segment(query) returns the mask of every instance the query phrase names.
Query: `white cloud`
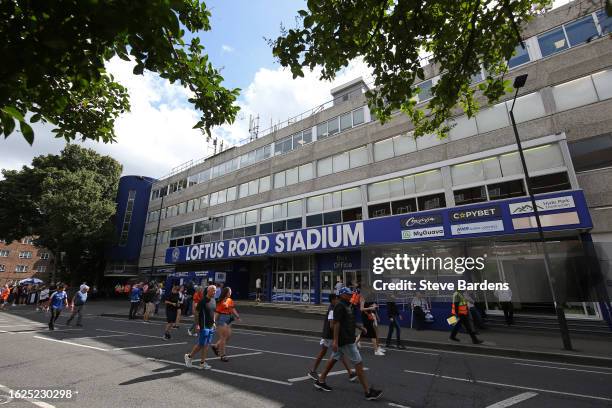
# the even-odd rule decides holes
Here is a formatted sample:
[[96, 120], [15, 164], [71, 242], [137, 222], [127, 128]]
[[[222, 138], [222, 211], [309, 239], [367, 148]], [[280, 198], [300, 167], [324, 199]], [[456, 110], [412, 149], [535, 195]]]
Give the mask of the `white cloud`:
[[[187, 101], [190, 91], [178, 85], [173, 85], [151, 73], [138, 76], [132, 75], [132, 63], [115, 58], [108, 63], [108, 68], [118, 82], [127, 87], [130, 97], [131, 111], [118, 118], [114, 124], [118, 142], [111, 144], [97, 143], [92, 141], [76, 142], [113, 157], [124, 166], [123, 175], [132, 174], [160, 177], [166, 174], [174, 167], [190, 160], [196, 160], [212, 153], [213, 149], [200, 132], [191, 128], [198, 121], [199, 115]], [[341, 72], [333, 82], [323, 82], [318, 79], [318, 72], [305, 72], [304, 78], [292, 79], [290, 72], [282, 68], [272, 69], [261, 68], [238, 100], [241, 110], [234, 124], [213, 128], [213, 135], [225, 140], [226, 146], [248, 138], [249, 115], [260, 115], [260, 131], [267, 129], [271, 123], [276, 124], [330, 100], [329, 89], [362, 75], [369, 82], [366, 66], [360, 62], [354, 62]], [[29, 146], [19, 134], [15, 133], [5, 140], [0, 140], [0, 168], [15, 169], [30, 164], [33, 157], [42, 154], [57, 154], [65, 145], [64, 139], [55, 139], [49, 126], [35, 126], [36, 138], [33, 146]]]
[[229, 45], [223, 44], [221, 47], [222, 52], [225, 53], [231, 53], [235, 51], [235, 49]]

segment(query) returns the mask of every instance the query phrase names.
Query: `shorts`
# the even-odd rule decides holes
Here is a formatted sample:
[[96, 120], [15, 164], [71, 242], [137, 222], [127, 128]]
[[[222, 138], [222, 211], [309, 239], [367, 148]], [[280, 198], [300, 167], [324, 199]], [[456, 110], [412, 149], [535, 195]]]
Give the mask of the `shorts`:
[[155, 307], [153, 303], [152, 302], [149, 302], [145, 303], [145, 313], [149, 314], [153, 312]]
[[363, 326], [363, 320], [361, 311], [359, 308], [355, 307], [354, 309], [355, 325], [358, 326]]
[[227, 325], [229, 326], [231, 322], [231, 315], [229, 314], [219, 314], [219, 316], [216, 322], [216, 325], [220, 327], [226, 326]]
[[362, 359], [356, 344], [352, 343], [338, 347], [338, 351], [337, 351], [332, 354], [332, 358], [337, 361], [341, 360], [345, 356], [350, 360], [352, 364], [356, 365], [362, 362]]
[[326, 339], [322, 338], [320, 341], [320, 346], [322, 347], [331, 348], [332, 346], [333, 340], [331, 339]]
[[214, 337], [215, 331], [214, 329], [204, 328], [205, 329], [201, 329], [198, 338], [197, 342], [199, 346], [204, 346], [209, 345], [211, 344]]
[[166, 309], [166, 313], [167, 323], [173, 323], [176, 321], [177, 317], [177, 312], [178, 311], [167, 308]]

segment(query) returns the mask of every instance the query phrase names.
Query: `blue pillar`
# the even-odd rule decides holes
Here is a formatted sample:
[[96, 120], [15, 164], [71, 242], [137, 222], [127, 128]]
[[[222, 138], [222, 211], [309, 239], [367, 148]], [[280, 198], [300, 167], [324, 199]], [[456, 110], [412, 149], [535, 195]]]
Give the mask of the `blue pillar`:
[[266, 281], [265, 299], [269, 301], [270, 302], [272, 302], [272, 295], [273, 279], [273, 275], [272, 258], [268, 257], [266, 261], [265, 271]]
[[315, 284], [314, 290], [315, 288], [314, 303], [316, 304], [320, 304], [321, 302], [321, 292], [319, 263], [318, 260], [318, 255], [316, 254], [313, 256], [315, 265], [314, 270], [314, 286]]

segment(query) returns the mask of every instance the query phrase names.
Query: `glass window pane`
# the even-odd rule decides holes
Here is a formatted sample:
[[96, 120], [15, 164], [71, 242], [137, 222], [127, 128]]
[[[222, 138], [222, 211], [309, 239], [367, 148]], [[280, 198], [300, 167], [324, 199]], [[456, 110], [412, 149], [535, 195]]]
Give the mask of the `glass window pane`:
[[521, 65], [530, 61], [529, 55], [526, 46], [524, 49], [519, 43], [515, 48], [513, 55], [508, 62], [509, 68], [513, 68], [517, 66]]
[[568, 144], [573, 166], [576, 171], [581, 171], [597, 169], [601, 168], [612, 167], [612, 132], [579, 140]]
[[237, 188], [238, 187], [234, 186], [227, 189], [227, 201], [232, 201], [236, 199]]
[[218, 202], [218, 192], [214, 192], [210, 194], [210, 206], [213, 206], [217, 204]]
[[451, 171], [452, 181], [453, 185], [462, 185], [484, 180], [485, 178], [484, 169], [482, 161], [473, 161], [475, 162], [462, 163], [457, 165], [451, 166]]
[[318, 177], [324, 176], [332, 173], [333, 170], [332, 165], [332, 157], [326, 157], [328, 158], [321, 159], [317, 161], [317, 173]]
[[376, 201], [389, 198], [389, 181], [380, 182], [374, 183], [368, 185], [368, 201]]
[[245, 223], [248, 224], [256, 223], [257, 221], [257, 210], [252, 210], [245, 213]]
[[560, 147], [558, 144], [552, 144], [524, 150], [528, 170], [531, 171], [550, 169], [557, 167], [561, 167], [565, 165], [564, 162]]
[[286, 185], [290, 185], [298, 183], [299, 180], [298, 175], [298, 167], [294, 167], [294, 168], [287, 169], [285, 172]]
[[346, 152], [333, 156], [333, 172], [335, 173], [346, 170], [349, 168], [349, 156], [348, 152]]
[[397, 178], [389, 180], [389, 191], [390, 197], [396, 197], [403, 196], [404, 194], [404, 182], [403, 178]]
[[592, 76], [595, 87], [600, 100], [604, 100], [612, 97], [612, 70], [608, 70], [593, 74]]
[[239, 197], [242, 198], [247, 197], [249, 194], [248, 183], [244, 183], [240, 185], [239, 190]]
[[446, 205], [444, 193], [437, 194], [431, 195], [426, 196], [418, 197], [417, 201], [418, 203], [418, 207], [419, 211], [430, 210], [430, 209], [441, 208], [446, 207]]
[[415, 181], [416, 191], [419, 192], [428, 191], [437, 189], [441, 189], [443, 186], [441, 171], [439, 170], [433, 170], [428, 172], [420, 173], [415, 175]]
[[375, 161], [379, 161], [394, 157], [394, 149], [393, 140], [394, 139], [390, 138], [385, 140], [380, 141], [374, 144], [374, 157]]
[[339, 118], [337, 117], [328, 121], [328, 132], [329, 136], [339, 133]]
[[592, 82], [590, 76], [588, 76], [552, 87], [553, 97], [558, 111], [562, 111], [573, 108], [586, 105], [597, 101], [597, 96]]
[[485, 178], [489, 180], [498, 178], [502, 177], [501, 166], [500, 168], [499, 160], [496, 156], [492, 158], [489, 158], [482, 160], [482, 166], [483, 164]]
[[565, 24], [565, 29], [569, 42], [572, 47], [579, 45], [597, 37], [598, 37], [598, 32], [593, 19], [592, 15], [589, 15], [572, 23]]
[[286, 226], [287, 230], [293, 230], [302, 228], [302, 219], [300, 218], [292, 218], [294, 219], [290, 219], [286, 220]]
[[409, 132], [409, 133], [393, 137], [393, 151], [395, 156], [406, 154], [417, 150], [417, 144], [413, 136], [413, 132]]
[[[516, 123], [521, 123], [526, 121], [545, 116], [545, 110], [541, 95], [539, 92], [534, 92], [517, 98], [514, 108], [514, 115]], [[512, 101], [506, 102], [508, 110], [509, 111], [512, 106]]]
[[487, 201], [486, 191], [484, 186], [478, 186], [465, 189], [459, 190], [454, 191], [455, 204], [459, 205], [482, 202]]
[[411, 212], [417, 211], [416, 202], [416, 198], [409, 198], [411, 199], [398, 200], [391, 203], [392, 211], [393, 214], [403, 214]]
[[313, 164], [311, 163], [306, 163], [306, 164], [299, 166], [299, 180], [300, 182], [312, 179], [313, 177]]
[[434, 146], [441, 144], [441, 140], [439, 138], [436, 134], [427, 134], [416, 138], [417, 149], [419, 149], [419, 150]]
[[296, 149], [300, 147], [304, 144], [302, 133], [303, 132], [300, 132], [292, 136], [293, 142], [293, 149]]
[[490, 200], [504, 199], [509, 198], [521, 196], [525, 196], [525, 189], [523, 179], [519, 180], [514, 180], [506, 182], [501, 183], [491, 184], [487, 186]]
[[273, 219], [273, 206], [269, 206], [261, 209], [261, 222], [269, 221]]
[[323, 195], [323, 210], [329, 210], [334, 209], [333, 195], [332, 193], [328, 193]]
[[364, 108], [362, 107], [352, 112], [353, 118], [353, 126], [356, 126], [364, 122]]
[[545, 57], [561, 51], [568, 48], [568, 46], [563, 29], [560, 27], [556, 29], [544, 34], [538, 36], [538, 41], [540, 48], [542, 56]]
[[200, 197], [200, 208], [203, 208], [208, 206], [208, 195], [203, 195], [205, 196]]
[[391, 210], [389, 201], [385, 203], [382, 203], [368, 206], [369, 219], [370, 218], [374, 218], [391, 215]]
[[351, 111], [347, 113], [340, 116], [340, 127], [341, 131], [343, 131], [352, 127], [352, 118]]
[[256, 179], [249, 182], [249, 195], [259, 194], [259, 179]]
[[479, 133], [483, 133], [504, 127], [509, 126], [509, 118], [506, 109], [505, 103], [499, 103], [487, 109], [481, 110], [476, 116], [476, 120]]
[[282, 203], [284, 204], [277, 204], [273, 206], [274, 215], [273, 216], [275, 220], [279, 219], [286, 218], [286, 204]]
[[604, 8], [598, 12], [597, 13], [597, 17], [603, 34], [610, 33], [612, 32], [612, 16], [608, 16]]
[[235, 214], [234, 217], [235, 226], [243, 226], [245, 223], [245, 213], [243, 212], [237, 214]]
[[218, 204], [221, 204], [226, 202], [226, 193], [227, 193], [226, 189], [225, 189], [218, 192]]
[[302, 133], [302, 138], [303, 144], [306, 144], [311, 143], [313, 138], [312, 137], [313, 128], [311, 128], [304, 130]]
[[270, 176], [266, 176], [259, 179], [259, 192], [263, 192], [271, 190], [270, 189]]
[[296, 200], [287, 203], [287, 216], [289, 217], [293, 217], [300, 216], [302, 213], [302, 201], [300, 200]]
[[323, 197], [324, 196], [320, 195], [319, 196], [309, 197], [307, 200], [307, 209], [308, 213], [319, 212], [323, 211]]
[[324, 139], [324, 138], [328, 137], [327, 124], [327, 122], [324, 122], [317, 125], [317, 139], [320, 140]]
[[514, 152], [499, 156], [500, 163], [503, 177], [511, 176], [512, 175], [523, 174], [522, 166], [518, 152]]
[[450, 140], [457, 140], [474, 135], [478, 132], [475, 118], [468, 118], [467, 115], [463, 115], [449, 120], [449, 125], [452, 126], [449, 135]]
[[314, 214], [316, 215], [311, 215], [307, 216], [307, 227], [319, 226], [323, 224], [323, 218], [322, 214]]
[[274, 176], [274, 188], [280, 188], [285, 186], [285, 171], [277, 173]]
[[433, 97], [432, 90], [433, 83], [432, 80], [428, 80], [417, 85], [417, 88], [421, 90], [418, 94], [418, 99], [419, 103], [425, 101]]
[[411, 176], [405, 176], [403, 179], [404, 189], [404, 193], [407, 195], [412, 194], [416, 192], [415, 179], [413, 175], [409, 175]]
[[352, 188], [350, 189], [346, 189], [341, 192], [341, 203], [342, 207], [346, 207], [350, 206], [359, 205], [361, 202], [361, 192], [360, 188]]
[[341, 211], [334, 211], [332, 212], [324, 213], [323, 216], [323, 224], [326, 225], [340, 223], [342, 222], [341, 215]]
[[225, 217], [225, 228], [230, 228], [234, 227], [235, 223], [234, 222], [234, 215], [229, 215]]
[[365, 165], [368, 163], [368, 159], [367, 150], [365, 146], [360, 148], [354, 149], [349, 152], [350, 160], [350, 167], [353, 168]]

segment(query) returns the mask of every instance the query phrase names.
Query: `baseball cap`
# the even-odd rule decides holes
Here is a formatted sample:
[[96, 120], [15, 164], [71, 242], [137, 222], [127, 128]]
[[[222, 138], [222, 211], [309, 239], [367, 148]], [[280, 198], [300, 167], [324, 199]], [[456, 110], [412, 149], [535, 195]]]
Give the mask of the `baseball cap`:
[[339, 290], [338, 294], [341, 295], [352, 295], [352, 290], [348, 287], [343, 287]]

